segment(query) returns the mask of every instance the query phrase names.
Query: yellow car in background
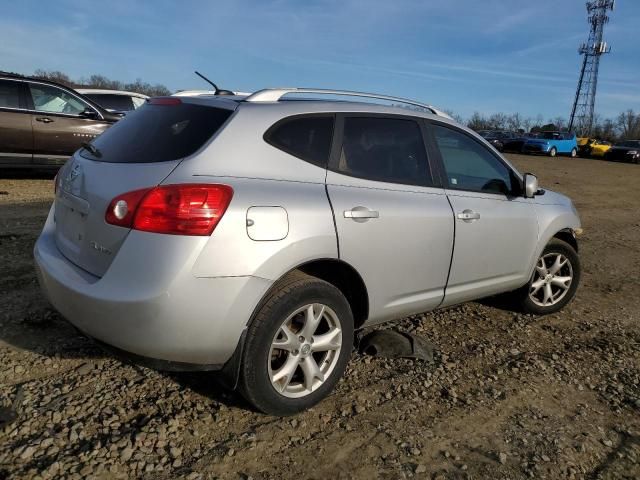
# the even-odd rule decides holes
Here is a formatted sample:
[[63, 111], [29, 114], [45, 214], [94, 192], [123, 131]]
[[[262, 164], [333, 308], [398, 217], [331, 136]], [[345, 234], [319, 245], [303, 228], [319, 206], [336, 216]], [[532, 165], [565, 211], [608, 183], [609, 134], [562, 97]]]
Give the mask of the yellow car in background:
[[581, 137], [577, 139], [578, 149], [579, 155], [584, 158], [588, 157], [603, 158], [605, 153], [612, 147], [611, 143], [603, 140], [598, 140], [593, 138], [585, 137]]
[[590, 156], [591, 145], [596, 141], [596, 139], [587, 137], [578, 137], [577, 139], [578, 153], [580, 157], [586, 158]]
[[603, 158], [606, 152], [611, 149], [612, 145], [610, 142], [600, 140], [596, 140], [591, 146], [590, 151], [590, 156], [597, 158]]

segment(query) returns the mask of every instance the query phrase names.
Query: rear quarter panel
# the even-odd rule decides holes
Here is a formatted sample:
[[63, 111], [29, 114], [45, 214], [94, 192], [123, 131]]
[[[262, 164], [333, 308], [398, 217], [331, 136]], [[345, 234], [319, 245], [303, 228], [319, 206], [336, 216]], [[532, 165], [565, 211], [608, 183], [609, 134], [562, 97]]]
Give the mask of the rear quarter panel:
[[[327, 198], [324, 184], [304, 183], [258, 179], [227, 178], [200, 176], [197, 181], [211, 183], [226, 183], [234, 188], [234, 196], [227, 211], [201, 253], [194, 267], [193, 274], [200, 277], [243, 276], [255, 276], [275, 281], [290, 270], [306, 262], [321, 258], [338, 258], [337, 242], [331, 207]], [[282, 207], [286, 212], [288, 227], [287, 235], [279, 240], [252, 240], [247, 230], [247, 215], [250, 207]], [[257, 222], [252, 228], [262, 227]]]

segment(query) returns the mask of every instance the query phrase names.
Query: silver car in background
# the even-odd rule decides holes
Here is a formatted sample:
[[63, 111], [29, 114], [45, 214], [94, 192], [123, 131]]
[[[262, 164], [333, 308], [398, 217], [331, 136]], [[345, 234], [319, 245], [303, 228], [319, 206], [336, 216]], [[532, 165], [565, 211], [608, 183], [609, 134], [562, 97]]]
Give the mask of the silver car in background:
[[[41, 285], [55, 308], [81, 331], [120, 352], [164, 370], [219, 370], [258, 410], [282, 416], [305, 410], [325, 397], [343, 374], [353, 347], [355, 329], [508, 291], [523, 311], [544, 315], [559, 310], [573, 298], [581, 276], [576, 237], [581, 224], [570, 199], [539, 187], [533, 174], [522, 175], [485, 140], [432, 107], [409, 100], [361, 93], [302, 89], [266, 89], [247, 96], [154, 97], [74, 155], [57, 175], [55, 200], [34, 252]], [[371, 101], [336, 101], [342, 94]]]
[[135, 92], [115, 90], [105, 89], [83, 88], [78, 88], [76, 90], [109, 111], [115, 113], [125, 114], [136, 109], [141, 107], [149, 97], [146, 95]]

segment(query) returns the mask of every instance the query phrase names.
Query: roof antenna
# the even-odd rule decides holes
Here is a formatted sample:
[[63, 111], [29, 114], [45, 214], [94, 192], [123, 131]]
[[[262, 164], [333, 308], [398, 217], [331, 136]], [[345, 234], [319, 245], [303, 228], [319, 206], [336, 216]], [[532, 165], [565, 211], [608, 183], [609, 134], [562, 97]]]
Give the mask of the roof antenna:
[[214, 87], [215, 91], [214, 90], [214, 95], [235, 95], [234, 92], [228, 90], [220, 89], [219, 89], [217, 85], [206, 77], [197, 71], [193, 72], [200, 77], [205, 81]]

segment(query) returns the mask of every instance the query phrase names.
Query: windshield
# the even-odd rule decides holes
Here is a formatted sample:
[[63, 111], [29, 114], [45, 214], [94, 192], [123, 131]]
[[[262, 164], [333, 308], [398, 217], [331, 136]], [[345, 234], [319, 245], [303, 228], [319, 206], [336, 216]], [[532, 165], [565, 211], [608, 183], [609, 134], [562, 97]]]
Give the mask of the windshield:
[[632, 141], [625, 141], [619, 144], [618, 146], [624, 147], [639, 148], [640, 148], [640, 141], [634, 140], [630, 140]]
[[132, 111], [90, 143], [99, 150], [99, 155], [94, 155], [86, 148], [81, 151], [81, 155], [92, 160], [114, 163], [146, 163], [176, 160], [194, 154], [215, 133], [231, 115], [232, 111], [213, 107], [184, 103], [165, 105], [156, 105], [148, 103], [140, 108]]
[[543, 132], [539, 138], [548, 139], [555, 139], [559, 137], [559, 133], [555, 132]]

